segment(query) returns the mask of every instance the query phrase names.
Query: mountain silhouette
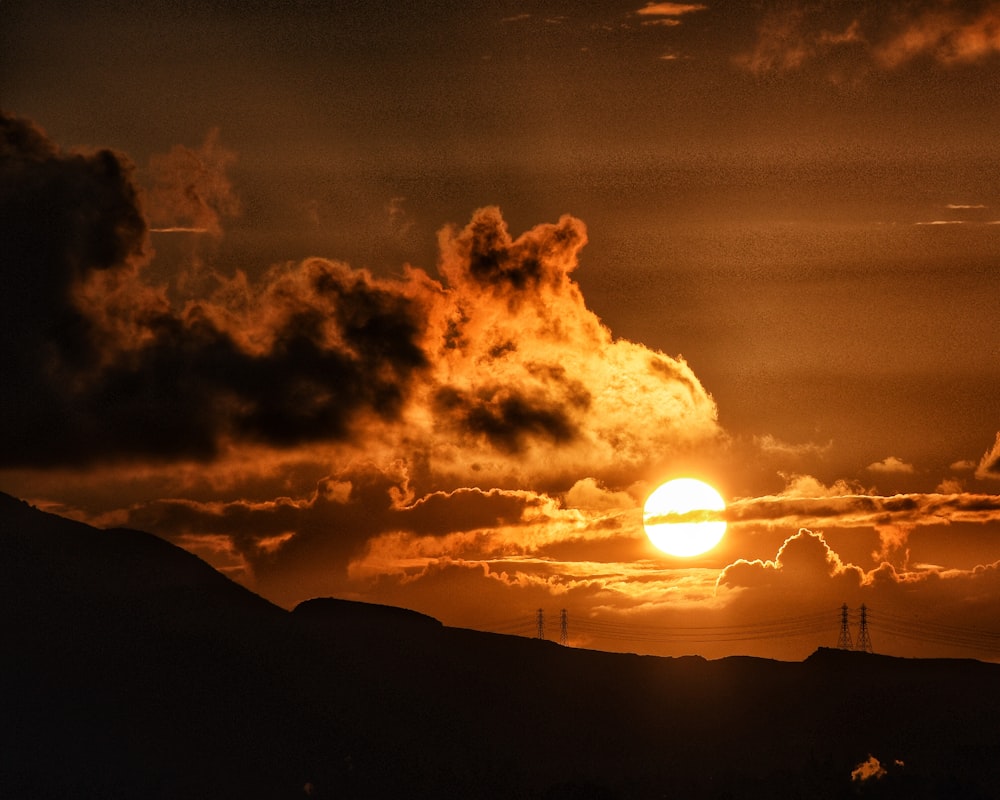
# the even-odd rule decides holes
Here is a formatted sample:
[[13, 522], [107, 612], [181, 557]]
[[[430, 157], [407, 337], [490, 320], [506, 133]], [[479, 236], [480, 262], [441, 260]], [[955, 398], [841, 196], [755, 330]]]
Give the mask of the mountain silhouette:
[[904, 659], [821, 648], [801, 664], [754, 658], [664, 658], [574, 649], [543, 641], [451, 628], [413, 611], [329, 598], [310, 599], [289, 613], [234, 583], [191, 554], [142, 531], [97, 529], [41, 511], [0, 493], [0, 592], [3, 651], [0, 682], [0, 797], [13, 800], [44, 798], [477, 798], [923, 798], [1000, 796], [1000, 665], [970, 660]]

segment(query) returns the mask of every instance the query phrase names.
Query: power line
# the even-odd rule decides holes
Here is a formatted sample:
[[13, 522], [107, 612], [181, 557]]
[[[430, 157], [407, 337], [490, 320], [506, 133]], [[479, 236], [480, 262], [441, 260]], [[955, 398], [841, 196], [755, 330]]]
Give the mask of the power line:
[[[1000, 656], [1000, 631], [964, 627], [875, 611], [863, 604], [855, 613], [844, 603], [839, 609], [738, 624], [694, 626], [673, 626], [633, 623], [622, 617], [574, 616], [574, 631], [585, 640], [654, 645], [658, 644], [692, 646], [771, 640], [781, 640], [811, 637], [820, 641], [831, 633], [833, 620], [839, 620], [838, 648], [873, 653], [872, 636], [873, 627], [882, 636], [975, 651]], [[537, 608], [532, 620], [524, 616], [513, 619], [499, 620], [482, 628], [498, 633], [545, 639], [545, 611]], [[559, 643], [568, 644], [568, 611], [561, 609]], [[857, 638], [851, 636], [851, 625], [856, 622], [858, 626]]]

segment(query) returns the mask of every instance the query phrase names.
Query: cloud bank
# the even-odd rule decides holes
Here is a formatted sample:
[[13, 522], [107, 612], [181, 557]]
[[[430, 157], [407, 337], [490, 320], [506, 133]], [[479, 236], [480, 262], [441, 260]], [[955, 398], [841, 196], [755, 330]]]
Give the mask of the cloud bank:
[[383, 444], [438, 471], [464, 475], [472, 467], [501, 480], [544, 451], [551, 476], [574, 471], [583, 463], [634, 469], [653, 447], [668, 450], [717, 436], [715, 404], [685, 362], [612, 337], [585, 303], [570, 275], [587, 237], [582, 223], [569, 217], [513, 238], [497, 208], [480, 209], [465, 228], [441, 232], [440, 280], [406, 266], [400, 277], [382, 278], [321, 257], [272, 266], [258, 283], [241, 274], [214, 277], [212, 290], [193, 297], [148, 282], [144, 270], [150, 259], [147, 212], [160, 223], [219, 232], [221, 219], [238, 207], [230, 185], [221, 174], [232, 159], [212, 135], [198, 152], [180, 147], [153, 161], [153, 188], [144, 193], [135, 183], [133, 166], [120, 154], [61, 152], [28, 122], [6, 116], [4, 124], [3, 182], [4, 268], [12, 283], [4, 298], [3, 359], [11, 390], [4, 398], [3, 466], [57, 466], [130, 459], [216, 459], [229, 447], [250, 443], [280, 450], [308, 444]]

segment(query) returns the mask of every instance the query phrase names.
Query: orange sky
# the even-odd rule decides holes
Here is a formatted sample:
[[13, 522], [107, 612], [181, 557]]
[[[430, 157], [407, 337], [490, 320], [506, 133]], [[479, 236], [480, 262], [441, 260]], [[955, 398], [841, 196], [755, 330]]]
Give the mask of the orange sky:
[[[753, 10], [702, 4], [441, 3], [330, 8], [321, 3], [159, 4], [106, 3], [70, 16], [53, 3], [13, 1], [1, 7], [0, 94], [3, 104], [3, 375], [0, 490], [96, 525], [144, 528], [182, 545], [284, 607], [321, 594], [397, 604], [458, 625], [532, 634], [540, 607], [556, 640], [560, 609], [568, 609], [571, 644], [641, 652], [798, 658], [838, 640], [841, 604], [867, 607], [877, 652], [995, 658], [1000, 654], [1000, 338], [995, 309], [1000, 283], [1000, 107], [992, 100], [1000, 73], [1000, 3], [777, 3]], [[656, 552], [641, 530], [641, 502], [661, 480], [696, 475], [717, 486], [729, 503], [727, 538], [711, 553], [685, 561]]]

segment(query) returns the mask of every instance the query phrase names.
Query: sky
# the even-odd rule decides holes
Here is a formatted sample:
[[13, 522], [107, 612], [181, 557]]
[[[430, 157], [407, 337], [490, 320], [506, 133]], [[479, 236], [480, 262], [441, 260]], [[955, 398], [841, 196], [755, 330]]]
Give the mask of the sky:
[[[534, 636], [541, 608], [547, 637], [558, 641], [564, 608], [570, 645], [665, 655], [754, 655], [795, 660], [838, 642], [843, 604], [855, 638], [863, 603], [874, 650], [892, 655], [1000, 658], [1000, 109], [1000, 2], [476, 2], [83, 2], [7, 0], [0, 6], [0, 257], [6, 288], [1, 294], [0, 490], [92, 525], [145, 529], [194, 552], [239, 582], [287, 609], [312, 596], [334, 596], [413, 608], [453, 625]], [[727, 500], [728, 533], [716, 549], [686, 560], [657, 552], [642, 531], [642, 502], [659, 483], [681, 475], [709, 481]]]

